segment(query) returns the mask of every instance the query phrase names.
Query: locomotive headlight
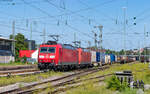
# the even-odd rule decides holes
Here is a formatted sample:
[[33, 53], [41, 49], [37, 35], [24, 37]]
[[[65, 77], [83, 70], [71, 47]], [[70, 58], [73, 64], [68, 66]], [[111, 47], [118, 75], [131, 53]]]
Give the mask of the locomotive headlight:
[[50, 58], [55, 58], [55, 56], [53, 55], [51, 55]]
[[39, 58], [44, 58], [44, 56], [43, 55], [39, 55]]

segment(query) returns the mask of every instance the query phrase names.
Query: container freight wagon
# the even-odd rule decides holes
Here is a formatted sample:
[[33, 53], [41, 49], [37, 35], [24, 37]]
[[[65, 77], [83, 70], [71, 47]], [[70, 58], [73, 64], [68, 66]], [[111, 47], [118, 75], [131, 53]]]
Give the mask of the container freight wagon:
[[96, 52], [96, 62], [100, 62], [100, 52]]
[[96, 52], [96, 61], [97, 61], [99, 65], [105, 65], [105, 54], [104, 53]]
[[[94, 66], [98, 66], [97, 56], [97, 52], [95, 51], [91, 51], [91, 62]], [[100, 60], [99, 61], [100, 63]]]
[[118, 56], [116, 54], [115, 57], [115, 62], [119, 62], [116, 60], [118, 60]]
[[110, 54], [110, 56], [111, 64], [115, 62], [115, 55], [114, 54]]
[[129, 60], [128, 56], [126, 56], [122, 55], [121, 58], [120, 63], [122, 64], [130, 62], [129, 61]]
[[111, 60], [110, 55], [105, 55], [105, 64], [111, 64]]
[[107, 54], [101, 53], [100, 54], [100, 58], [102, 65], [105, 65], [106, 64], [105, 59], [105, 55]]

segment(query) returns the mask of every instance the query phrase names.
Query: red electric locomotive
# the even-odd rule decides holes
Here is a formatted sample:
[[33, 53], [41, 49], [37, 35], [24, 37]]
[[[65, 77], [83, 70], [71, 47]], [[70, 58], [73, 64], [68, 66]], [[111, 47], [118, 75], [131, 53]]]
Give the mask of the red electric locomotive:
[[48, 43], [40, 45], [39, 49], [38, 60], [38, 67], [41, 69], [58, 69], [67, 68], [65, 69], [71, 68], [87, 66], [90, 66], [91, 64], [91, 54], [89, 50], [80, 48], [77, 48], [70, 45], [62, 44], [57, 44], [56, 42], [50, 41]]

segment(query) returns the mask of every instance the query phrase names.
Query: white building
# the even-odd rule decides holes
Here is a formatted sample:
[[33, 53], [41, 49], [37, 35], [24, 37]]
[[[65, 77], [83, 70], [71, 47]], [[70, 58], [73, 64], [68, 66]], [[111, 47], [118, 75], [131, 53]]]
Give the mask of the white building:
[[6, 38], [0, 37], [0, 63], [9, 63], [10, 61], [14, 61], [15, 60], [14, 57], [12, 49], [12, 45], [13, 41], [12, 39], [8, 39]]

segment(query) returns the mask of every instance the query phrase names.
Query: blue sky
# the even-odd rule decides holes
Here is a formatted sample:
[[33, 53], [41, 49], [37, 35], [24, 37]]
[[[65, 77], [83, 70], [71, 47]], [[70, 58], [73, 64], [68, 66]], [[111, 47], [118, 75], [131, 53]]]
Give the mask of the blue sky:
[[[30, 38], [30, 26], [32, 22], [33, 35], [32, 39], [36, 40], [37, 43], [40, 44], [43, 42], [43, 37], [41, 36], [44, 28], [46, 29], [46, 36], [47, 34], [46, 40], [52, 39], [47, 36], [50, 34], [60, 34], [60, 43], [71, 43], [74, 39], [74, 33], [76, 33], [76, 39], [81, 41], [82, 47], [88, 47], [88, 41], [91, 41], [91, 44], [94, 45], [93, 33], [90, 31], [94, 30], [97, 33], [99, 33], [99, 30], [92, 27], [99, 25], [103, 25], [103, 47], [108, 49], [119, 50], [124, 48], [123, 43], [124, 43], [123, 36], [123, 7], [126, 7], [126, 19], [128, 22], [126, 25], [126, 49], [133, 49], [141, 47], [144, 47], [144, 24], [146, 24], [146, 31], [149, 32], [150, 20], [150, 5], [149, 7], [150, 1], [148, 0], [23, 0], [0, 0], [0, 35], [7, 37], [12, 33], [12, 21], [14, 20], [16, 23], [16, 28], [15, 33], [20, 33], [24, 34], [26, 38]], [[150, 39], [149, 35], [146, 39], [146, 45], [149, 46], [150, 44]], [[132, 25], [135, 21], [137, 25]], [[136, 20], [132, 19], [136, 16]], [[89, 23], [90, 20], [90, 25]]]

